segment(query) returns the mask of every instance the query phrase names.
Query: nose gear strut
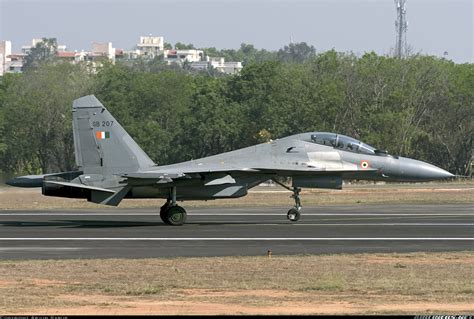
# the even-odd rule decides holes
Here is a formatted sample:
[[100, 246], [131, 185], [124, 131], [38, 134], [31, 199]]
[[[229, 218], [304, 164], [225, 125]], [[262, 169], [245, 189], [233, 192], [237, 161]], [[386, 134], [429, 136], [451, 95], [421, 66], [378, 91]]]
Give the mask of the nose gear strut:
[[300, 196], [299, 196], [301, 189], [296, 187], [293, 187], [293, 195], [290, 196], [295, 200], [295, 206], [287, 212], [287, 217], [290, 221], [295, 222], [299, 220], [300, 216], [300, 211], [302, 207], [301, 204]]

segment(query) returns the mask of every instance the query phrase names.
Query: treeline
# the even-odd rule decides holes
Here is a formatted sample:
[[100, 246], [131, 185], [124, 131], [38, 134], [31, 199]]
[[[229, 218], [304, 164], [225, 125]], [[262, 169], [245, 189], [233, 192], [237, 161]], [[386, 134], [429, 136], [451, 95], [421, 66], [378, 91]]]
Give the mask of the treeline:
[[[206, 56], [215, 57], [222, 57], [227, 61], [242, 61], [243, 65], [262, 62], [272, 60], [278, 60], [284, 62], [296, 62], [300, 63], [312, 58], [316, 55], [316, 51], [315, 47], [304, 42], [298, 43], [291, 43], [276, 51], [270, 51], [263, 49], [256, 49], [253, 44], [242, 43], [239, 49], [218, 49], [214, 47], [206, 48], [201, 48]], [[185, 44], [178, 41], [174, 46], [174, 48], [179, 50], [198, 49], [192, 44]], [[164, 44], [165, 49], [172, 49], [173, 47], [169, 42]], [[51, 42], [51, 38], [47, 40]]]
[[22, 74], [7, 74], [0, 81], [0, 170], [7, 174], [43, 173], [75, 169], [71, 118], [72, 100], [84, 95], [95, 94], [156, 163], [165, 164], [207, 156], [302, 132], [313, 131], [329, 131], [351, 136], [394, 154], [425, 160], [457, 174], [465, 175], [469, 174], [473, 146], [474, 124], [474, 64], [455, 64], [450, 61], [428, 56], [413, 56], [402, 60], [368, 53], [359, 58], [354, 54], [331, 51], [318, 54], [299, 48], [296, 55], [288, 47], [260, 59], [258, 50], [247, 56], [246, 65], [240, 75], [222, 76], [165, 66], [159, 61], [109, 64], [105, 65], [96, 73], [92, 73], [85, 65], [53, 62], [42, 63]]

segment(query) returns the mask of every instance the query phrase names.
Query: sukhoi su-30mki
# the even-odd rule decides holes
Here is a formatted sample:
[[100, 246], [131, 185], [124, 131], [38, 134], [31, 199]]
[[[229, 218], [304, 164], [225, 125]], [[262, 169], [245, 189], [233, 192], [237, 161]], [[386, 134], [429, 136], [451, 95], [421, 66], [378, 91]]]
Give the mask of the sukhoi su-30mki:
[[209, 200], [225, 198], [238, 198], [246, 195], [249, 189], [272, 178], [279, 184], [278, 177], [291, 177], [291, 187], [283, 185], [292, 191], [295, 204], [286, 214], [290, 221], [298, 221], [301, 212], [300, 188], [318, 188], [341, 189], [343, 179], [415, 182], [436, 180], [453, 177], [449, 172], [425, 162], [391, 155], [352, 138], [334, 133], [320, 132], [303, 133], [213, 156], [165, 166], [156, 165], [122, 127], [95, 96], [89, 95], [73, 101], [73, 133], [77, 171], [17, 177], [9, 181], [9, 185], [23, 187], [42, 187], [43, 195], [86, 199], [94, 203], [117, 206], [123, 198], [163, 198], [167, 200], [160, 210], [161, 219], [169, 225], [183, 225], [186, 220], [186, 211], [176, 201], [195, 200]]

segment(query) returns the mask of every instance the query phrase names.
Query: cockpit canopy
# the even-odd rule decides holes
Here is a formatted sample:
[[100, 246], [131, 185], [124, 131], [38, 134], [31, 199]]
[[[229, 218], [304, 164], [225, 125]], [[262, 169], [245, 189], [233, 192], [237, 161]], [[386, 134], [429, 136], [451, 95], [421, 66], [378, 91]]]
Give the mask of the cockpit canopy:
[[360, 141], [347, 136], [337, 134], [333, 133], [316, 133], [311, 135], [311, 140], [315, 143], [332, 147], [352, 152], [359, 153], [374, 155], [377, 153], [375, 148]]

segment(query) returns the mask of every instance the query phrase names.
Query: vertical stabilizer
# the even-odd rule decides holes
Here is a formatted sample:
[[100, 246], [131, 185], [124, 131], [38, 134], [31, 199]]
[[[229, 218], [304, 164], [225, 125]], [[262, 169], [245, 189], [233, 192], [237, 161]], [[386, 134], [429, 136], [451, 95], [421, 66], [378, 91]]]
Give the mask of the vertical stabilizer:
[[155, 164], [129, 135], [110, 113], [94, 95], [90, 95], [79, 98], [73, 102], [73, 128], [75, 152], [76, 164], [85, 174], [99, 174], [104, 175], [147, 170]]

